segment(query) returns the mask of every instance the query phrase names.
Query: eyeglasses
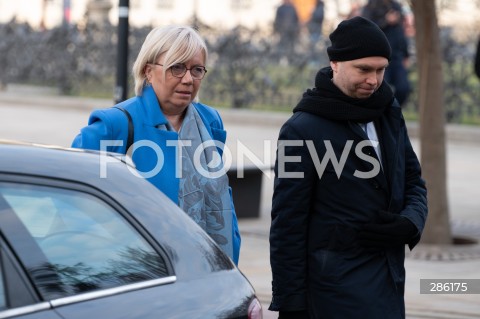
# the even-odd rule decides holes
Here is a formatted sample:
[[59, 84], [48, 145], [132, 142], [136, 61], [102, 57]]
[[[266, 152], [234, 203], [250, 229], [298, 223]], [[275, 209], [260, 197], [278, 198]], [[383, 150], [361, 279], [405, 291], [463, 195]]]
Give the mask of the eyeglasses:
[[[179, 78], [183, 78], [188, 70], [189, 71], [190, 71], [192, 78], [196, 80], [200, 80], [204, 77], [207, 72], [206, 68], [205, 67], [196, 65], [191, 68], [188, 68], [183, 64], [178, 63], [173, 65], [169, 68], [173, 76]], [[158, 65], [163, 67], [165, 65], [158, 63], [149, 63], [151, 64]]]

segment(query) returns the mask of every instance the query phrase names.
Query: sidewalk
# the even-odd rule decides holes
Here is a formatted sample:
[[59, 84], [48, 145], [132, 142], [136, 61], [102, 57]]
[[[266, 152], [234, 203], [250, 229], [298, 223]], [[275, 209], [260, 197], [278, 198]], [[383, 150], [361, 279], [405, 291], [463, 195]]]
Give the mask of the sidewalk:
[[[476, 245], [458, 245], [445, 249], [417, 246], [406, 261], [407, 278], [406, 293], [407, 319], [425, 318], [454, 319], [480, 318], [480, 294], [460, 295], [456, 294], [445, 295], [419, 294], [420, 279], [480, 279], [480, 245]], [[448, 143], [447, 147], [448, 187], [451, 217], [454, 235], [480, 238], [480, 170], [477, 163], [480, 156], [480, 128], [455, 125], [448, 125], [447, 129]], [[276, 318], [278, 314], [267, 310], [271, 295], [271, 280], [268, 235], [270, 223], [271, 198], [273, 190], [273, 174], [263, 177], [262, 196], [259, 218], [239, 219], [239, 225], [242, 236], [242, 244], [239, 267], [253, 285], [263, 305], [265, 319]], [[240, 110], [221, 109], [220, 112], [227, 128], [227, 147], [233, 150], [233, 157], [239, 143], [248, 147], [260, 161], [269, 164], [274, 162], [277, 135], [280, 127], [291, 114]], [[112, 106], [114, 101], [106, 100], [54, 96], [47, 92], [20, 91], [0, 91], [0, 113], [4, 112], [1, 107], [6, 105], [20, 108], [53, 108], [61, 111], [67, 109], [82, 110], [81, 114], [74, 113], [82, 118], [82, 123], [87, 121], [87, 115], [92, 109]], [[417, 129], [416, 123], [407, 123], [414, 147], [418, 150]], [[73, 133], [80, 128], [72, 127]], [[64, 133], [73, 136], [71, 132]]]
[[[101, 99], [81, 97], [62, 96], [56, 95], [56, 90], [49, 88], [38, 88], [33, 86], [23, 85], [9, 85], [6, 90], [0, 90], [0, 102], [4, 104], [15, 105], [35, 105], [40, 107], [76, 109], [89, 111], [99, 108], [105, 108], [113, 106], [113, 99]], [[245, 123], [251, 126], [258, 126], [262, 127], [267, 125], [277, 130], [290, 115], [291, 113], [259, 111], [254, 111], [246, 109], [218, 109], [225, 123]], [[452, 124], [448, 124], [446, 128], [446, 135], [448, 140], [454, 142], [459, 141], [480, 144], [480, 127]], [[408, 122], [407, 126], [411, 137], [418, 137], [418, 123], [414, 122]]]

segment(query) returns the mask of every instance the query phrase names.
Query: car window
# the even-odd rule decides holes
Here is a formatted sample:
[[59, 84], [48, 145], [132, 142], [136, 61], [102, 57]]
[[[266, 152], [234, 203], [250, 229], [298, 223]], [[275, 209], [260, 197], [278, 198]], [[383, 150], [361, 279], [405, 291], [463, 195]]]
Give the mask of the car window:
[[1, 263], [0, 264], [0, 311], [4, 310], [7, 308], [6, 301], [5, 293], [4, 280], [3, 281], [4, 274], [3, 269]]
[[[0, 193], [13, 215], [26, 230], [24, 235], [32, 238], [45, 257], [45, 262], [42, 266], [28, 268], [32, 279], [46, 298], [74, 295], [78, 293], [113, 287], [168, 276], [166, 265], [163, 259], [123, 216], [111, 206], [95, 196], [79, 191], [35, 185], [8, 183], [0, 183]], [[50, 276], [38, 274], [47, 270]], [[33, 264], [26, 260], [25, 264]]]

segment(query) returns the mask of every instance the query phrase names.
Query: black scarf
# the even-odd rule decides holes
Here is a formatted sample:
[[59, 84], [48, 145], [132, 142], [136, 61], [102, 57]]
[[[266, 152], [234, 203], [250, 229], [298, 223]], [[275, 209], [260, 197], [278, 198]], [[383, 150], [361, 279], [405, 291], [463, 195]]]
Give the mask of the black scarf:
[[380, 117], [388, 107], [392, 105], [394, 98], [393, 93], [389, 85], [384, 80], [376, 92], [366, 99], [359, 99], [350, 97], [346, 95], [333, 83], [332, 79], [333, 71], [329, 66], [320, 70], [316, 76], [314, 89], [308, 89], [303, 95], [303, 97], [292, 112], [302, 111], [318, 115], [325, 118], [333, 120], [364, 122], [370, 122]]

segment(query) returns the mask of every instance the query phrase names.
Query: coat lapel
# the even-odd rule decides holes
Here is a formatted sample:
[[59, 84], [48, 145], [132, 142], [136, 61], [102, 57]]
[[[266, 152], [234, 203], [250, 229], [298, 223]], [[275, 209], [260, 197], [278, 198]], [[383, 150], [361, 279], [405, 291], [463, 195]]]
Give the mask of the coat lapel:
[[394, 170], [397, 165], [398, 159], [398, 153], [400, 125], [404, 121], [401, 121], [401, 112], [400, 107], [393, 106], [390, 110], [392, 116], [386, 117], [382, 117], [376, 122], [376, 126], [379, 132], [379, 140], [381, 145], [384, 169], [386, 173], [389, 184], [392, 185], [392, 179], [395, 175]]
[[[354, 122], [349, 122], [350, 127], [352, 131], [356, 134], [357, 139], [355, 141], [355, 146], [362, 141], [369, 139], [365, 131], [361, 127], [358, 123]], [[383, 155], [383, 150], [382, 153], [382, 168], [378, 174], [374, 178], [377, 183], [384, 189], [388, 189], [388, 184], [387, 179], [385, 175], [385, 167]], [[368, 152], [368, 155], [375, 158], [380, 161], [373, 147], [364, 147], [362, 151], [365, 153]], [[362, 161], [360, 162], [365, 163], [365, 167], [367, 170], [372, 168], [367, 166], [366, 162]], [[380, 146], [381, 150], [384, 148], [380, 140]], [[380, 133], [377, 129], [377, 136]], [[377, 128], [377, 124], [376, 127]], [[380, 139], [380, 135], [379, 138]]]

